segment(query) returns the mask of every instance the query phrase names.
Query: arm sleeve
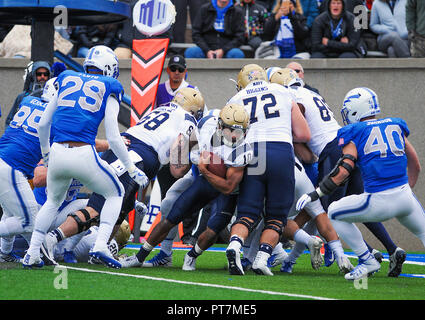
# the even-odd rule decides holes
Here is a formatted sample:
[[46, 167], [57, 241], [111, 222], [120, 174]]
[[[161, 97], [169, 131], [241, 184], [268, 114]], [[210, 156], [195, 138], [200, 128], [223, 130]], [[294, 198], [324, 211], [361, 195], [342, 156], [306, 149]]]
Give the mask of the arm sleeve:
[[57, 95], [55, 95], [48, 104], [45, 109], [39, 123], [38, 130], [40, 145], [42, 153], [47, 153], [50, 148], [50, 131], [53, 115], [55, 112], [57, 108]]
[[130, 159], [127, 149], [122, 139], [120, 134], [117, 120], [119, 111], [119, 105], [117, 100], [113, 96], [109, 96], [106, 107], [105, 114], [105, 134], [111, 149], [123, 164], [126, 168], [130, 168], [133, 164]]

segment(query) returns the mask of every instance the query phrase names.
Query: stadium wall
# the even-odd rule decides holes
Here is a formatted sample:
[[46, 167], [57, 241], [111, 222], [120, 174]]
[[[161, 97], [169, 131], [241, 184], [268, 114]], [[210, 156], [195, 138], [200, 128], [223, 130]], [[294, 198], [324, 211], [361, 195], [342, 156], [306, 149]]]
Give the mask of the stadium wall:
[[[425, 129], [424, 125], [425, 101], [425, 59], [408, 59], [368, 58], [366, 59], [324, 59], [300, 60], [305, 70], [305, 79], [308, 84], [319, 89], [321, 94], [326, 100], [338, 121], [342, 123], [340, 113], [340, 107], [345, 94], [354, 87], [363, 86], [371, 88], [378, 94], [382, 116], [393, 116], [405, 119], [411, 131], [409, 139], [415, 147], [423, 167], [425, 167]], [[235, 84], [230, 79], [237, 79], [237, 74], [242, 66], [249, 63], [256, 63], [264, 67], [278, 66], [284, 67], [290, 60], [256, 60], [252, 59], [236, 60], [227, 59], [214, 61], [202, 59], [192, 59], [187, 61], [189, 71], [187, 81], [200, 89], [209, 108], [221, 108], [231, 96], [236, 93]], [[5, 119], [17, 95], [22, 91], [24, 70], [29, 61], [25, 59], [0, 59], [0, 103], [2, 115], [0, 123], [0, 132], [4, 133]], [[384, 223], [395, 243], [406, 250], [424, 251], [422, 243], [394, 219]], [[131, 60], [122, 60], [120, 64], [120, 80], [124, 87], [126, 94], [130, 95], [131, 67]], [[420, 202], [425, 206], [425, 179], [423, 171], [414, 190]], [[368, 243], [373, 247], [379, 250], [385, 250], [382, 245], [363, 225], [359, 225]], [[161, 83], [168, 78], [164, 68]], [[105, 137], [101, 129], [100, 137]]]

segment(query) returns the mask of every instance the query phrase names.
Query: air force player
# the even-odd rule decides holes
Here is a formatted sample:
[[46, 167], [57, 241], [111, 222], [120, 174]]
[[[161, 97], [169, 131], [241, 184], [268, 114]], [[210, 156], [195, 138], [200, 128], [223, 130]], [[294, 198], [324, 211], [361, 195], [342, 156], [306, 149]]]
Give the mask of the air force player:
[[32, 179], [34, 170], [42, 157], [40, 147], [38, 129], [40, 118], [44, 111], [48, 102], [41, 99], [30, 95], [23, 99], [18, 110], [0, 140], [0, 203], [3, 210], [3, 214], [0, 223], [0, 237], [2, 237], [2, 250], [0, 253], [0, 261], [19, 261], [19, 258], [14, 256], [12, 252], [13, 244], [15, 235], [21, 234], [29, 244], [34, 224], [34, 220], [39, 208], [28, 179]]
[[[124, 143], [120, 135], [117, 120], [119, 105], [123, 92], [122, 86], [118, 80], [119, 72], [118, 60], [112, 50], [105, 46], [96, 46], [91, 48], [84, 62], [85, 73], [79, 73], [72, 71], [65, 71], [59, 75], [55, 83], [57, 87], [57, 95], [49, 102], [39, 124], [40, 145], [44, 162], [49, 167], [47, 175], [47, 185], [48, 189], [47, 200], [39, 212], [36, 219], [29, 249], [23, 260], [23, 267], [40, 267], [44, 264], [40, 258], [40, 247], [66, 195], [68, 189], [73, 178], [77, 179], [89, 189], [105, 196], [107, 204], [104, 206], [100, 221], [98, 237], [90, 255], [100, 260], [106, 265], [111, 267], [120, 268], [119, 262], [114, 259], [107, 247], [107, 243], [119, 214], [124, 193], [123, 187], [110, 165], [100, 159], [94, 147], [95, 140], [100, 123], [105, 119], [105, 131], [110, 147], [122, 162], [132, 178], [143, 187], [149, 182], [145, 174], [132, 163]], [[50, 134], [52, 134], [52, 145], [50, 148]]]
[[[204, 106], [204, 100], [200, 92], [192, 88], [183, 88], [178, 91], [172, 101], [167, 105], [160, 106], [147, 114], [134, 126], [121, 135], [129, 141], [128, 147], [131, 158], [139, 168], [144, 171], [149, 179], [153, 179], [162, 165], [171, 162], [170, 167], [171, 174], [176, 177], [181, 177], [189, 168], [189, 162], [182, 164], [174, 160], [174, 155], [179, 153], [186, 143], [189, 143], [190, 137], [195, 130], [197, 118], [201, 117]], [[87, 222], [99, 215], [107, 204], [104, 197], [100, 194], [94, 192], [90, 197], [86, 208], [77, 212], [71, 216], [60, 226], [47, 234], [45, 244], [51, 257], [55, 245], [66, 238], [88, 229]], [[130, 177], [121, 162], [111, 149], [102, 154], [102, 159], [111, 165], [115, 173], [124, 187], [125, 193], [119, 217], [115, 223], [116, 231], [135, 204], [135, 196], [139, 188]]]
[[[346, 126], [338, 130], [338, 143], [342, 150], [343, 155], [334, 170], [320, 182], [319, 187], [313, 192], [301, 196], [297, 203], [297, 209], [302, 209], [306, 204], [332, 192], [348, 178], [356, 165], [361, 169], [365, 190], [364, 194], [347, 196], [331, 204], [328, 210], [328, 214], [335, 229], [343, 241], [345, 241], [359, 258], [359, 262], [355, 269], [345, 275], [346, 279], [353, 280], [359, 279], [380, 270], [380, 264], [369, 251], [355, 222], [380, 222], [395, 218], [422, 241], [425, 247], [425, 215], [421, 206], [411, 189], [416, 183], [420, 169], [419, 159], [413, 146], [407, 139], [409, 132], [406, 122], [399, 118], [392, 118], [376, 119], [376, 115], [380, 113], [380, 107], [376, 93], [367, 88], [355, 88], [346, 94], [341, 112]], [[398, 259], [404, 260], [406, 256], [398, 255], [396, 250], [390, 257], [390, 266], [397, 264]], [[399, 264], [399, 270], [394, 270], [396, 277], [401, 271], [402, 264]]]

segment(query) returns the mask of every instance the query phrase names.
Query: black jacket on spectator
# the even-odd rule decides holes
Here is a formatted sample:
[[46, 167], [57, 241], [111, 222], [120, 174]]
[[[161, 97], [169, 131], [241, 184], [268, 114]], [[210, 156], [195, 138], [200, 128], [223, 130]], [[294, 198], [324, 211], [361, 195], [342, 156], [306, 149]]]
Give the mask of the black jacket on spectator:
[[[238, 6], [243, 10], [245, 19], [245, 24], [248, 24], [247, 30], [245, 30], [245, 40], [244, 44], [251, 45], [255, 50], [261, 43], [264, 39], [263, 37], [265, 21], [272, 18], [266, 9], [261, 5], [255, 2], [246, 3], [242, 2]], [[250, 18], [246, 21], [247, 16]]]
[[[357, 49], [360, 39], [361, 32], [355, 30], [353, 22], [355, 17], [350, 12], [346, 11], [344, 6], [342, 14], [342, 18], [343, 20], [341, 25], [342, 31], [340, 35], [336, 39], [332, 39], [331, 22], [332, 18], [329, 9], [317, 16], [312, 26], [311, 34], [312, 52], [321, 52], [325, 54], [329, 57], [338, 57], [341, 53], [348, 52], [354, 52], [359, 58], [361, 55]], [[322, 44], [322, 38], [325, 37], [329, 39], [327, 47]], [[348, 37], [349, 41], [348, 43], [344, 43], [339, 40], [344, 37]], [[339, 22], [334, 20], [332, 24], [337, 25]]]
[[205, 4], [201, 7], [200, 11], [192, 25], [192, 38], [194, 43], [202, 49], [205, 54], [210, 50], [222, 49], [225, 53], [233, 48], [239, 48], [244, 42], [244, 17], [241, 8], [233, 6], [228, 9], [224, 17], [224, 32], [219, 32], [215, 30], [214, 25], [217, 13], [212, 3]]
[[[293, 28], [294, 36], [294, 40], [297, 53], [310, 51], [310, 31], [307, 25], [307, 18], [303, 15], [295, 12], [295, 13], [290, 12], [288, 16]], [[274, 17], [274, 13], [265, 23], [264, 28], [264, 40], [269, 41], [274, 40], [279, 30], [280, 26], [280, 18], [278, 21]]]
[[96, 45], [104, 45], [113, 49], [115, 48], [114, 41], [116, 36], [118, 25], [114, 24], [108, 24], [106, 25], [84, 26], [79, 26], [75, 32], [78, 43], [78, 46], [82, 46], [85, 47], [90, 48]]

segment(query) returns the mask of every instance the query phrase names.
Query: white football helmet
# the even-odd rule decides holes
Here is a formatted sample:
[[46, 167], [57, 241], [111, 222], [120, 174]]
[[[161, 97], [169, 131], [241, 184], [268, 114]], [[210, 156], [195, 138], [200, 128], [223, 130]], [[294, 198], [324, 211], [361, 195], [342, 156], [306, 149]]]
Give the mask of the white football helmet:
[[56, 88], [54, 83], [57, 78], [58, 77], [56, 77], [49, 79], [45, 84], [44, 89], [43, 87], [43, 92], [41, 96], [41, 100], [45, 102], [50, 102], [53, 97], [57, 94], [57, 88]]
[[104, 76], [108, 76], [117, 79], [119, 76], [119, 63], [117, 58], [113, 50], [106, 46], [102, 45], [98, 45], [91, 48], [88, 53], [83, 65], [85, 71], [87, 74], [89, 66], [95, 67], [102, 71]]
[[364, 87], [360, 87], [351, 90], [347, 93], [344, 99], [343, 104], [341, 111], [342, 118], [345, 125], [359, 122], [362, 119], [367, 117], [376, 115], [380, 113], [380, 107], [377, 95], [374, 91], [368, 88]]

